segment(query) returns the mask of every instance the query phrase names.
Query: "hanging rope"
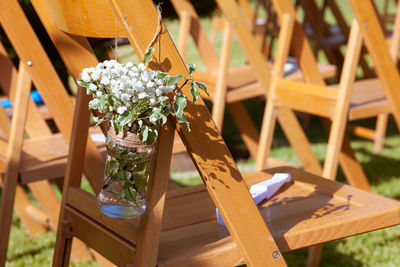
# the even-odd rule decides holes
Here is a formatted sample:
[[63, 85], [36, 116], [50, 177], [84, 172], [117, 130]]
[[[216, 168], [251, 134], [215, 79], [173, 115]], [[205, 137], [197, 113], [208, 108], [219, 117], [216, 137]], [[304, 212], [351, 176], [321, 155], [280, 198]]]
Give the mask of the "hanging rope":
[[[161, 31], [162, 16], [161, 15], [161, 6], [157, 4], [156, 9], [158, 13], [158, 24], [156, 32], [153, 38], [147, 47], [145, 53], [147, 53], [149, 49], [153, 46], [157, 38], [158, 38]], [[160, 42], [159, 43], [159, 54], [158, 56], [160, 61]], [[160, 41], [160, 39], [158, 40]]]

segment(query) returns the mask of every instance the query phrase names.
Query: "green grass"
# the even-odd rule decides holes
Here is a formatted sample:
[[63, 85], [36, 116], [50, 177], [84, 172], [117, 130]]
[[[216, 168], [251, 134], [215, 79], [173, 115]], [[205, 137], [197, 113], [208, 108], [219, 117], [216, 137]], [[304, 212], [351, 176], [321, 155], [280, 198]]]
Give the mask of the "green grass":
[[[321, 266], [397, 266], [400, 261], [400, 226], [389, 228], [328, 243], [324, 248]], [[353, 138], [352, 146], [368, 177], [374, 192], [400, 200], [400, 137], [394, 127], [390, 127], [388, 136], [385, 140], [385, 148], [380, 154], [372, 154], [372, 142], [365, 140]], [[31, 238], [14, 214], [10, 241], [7, 266], [50, 266], [55, 238], [55, 233], [51, 231], [43, 235]], [[271, 155], [294, 166], [301, 166], [293, 150], [287, 142], [278, 128], [277, 130]], [[322, 128], [315, 120], [307, 131], [309, 137], [312, 142], [312, 147], [318, 158], [322, 161], [326, 150], [326, 144], [323, 135]], [[172, 179], [181, 185], [189, 186], [201, 183], [201, 179], [196, 172], [182, 172], [172, 171]], [[307, 253], [306, 249], [283, 254], [289, 266], [304, 266]], [[254, 160], [250, 158], [238, 160], [238, 168], [244, 173], [252, 171], [254, 166]], [[71, 266], [97, 266], [95, 262], [80, 263]], [[346, 182], [340, 172], [338, 180]], [[366, 125], [373, 125], [373, 121], [366, 121]], [[83, 187], [88, 188], [86, 182]]]
[[[325, 245], [321, 266], [399, 266], [400, 260], [400, 226], [390, 228], [332, 242]], [[385, 141], [385, 148], [383, 152], [376, 155], [372, 153], [372, 142], [353, 138], [352, 145], [356, 153], [357, 158], [361, 163], [370, 181], [374, 192], [400, 200], [400, 136], [392, 126]], [[35, 237], [30, 237], [14, 213], [8, 255], [8, 261], [6, 266], [50, 266], [55, 239], [55, 233], [51, 231], [43, 235]], [[228, 146], [238, 160], [239, 169], [244, 173], [252, 171], [254, 164], [254, 160], [248, 158], [248, 154], [230, 117], [226, 113], [223, 135]], [[271, 156], [294, 166], [301, 166], [300, 162], [278, 127], [275, 137]], [[326, 149], [326, 140], [323, 130], [318, 121], [312, 120], [311, 127], [306, 131], [312, 143], [312, 147], [318, 158], [322, 163]], [[181, 172], [173, 171], [171, 177], [179, 184], [187, 186], [202, 183], [196, 172]], [[304, 266], [307, 253], [306, 248], [296, 251], [284, 254], [289, 266]], [[260, 126], [264, 104], [256, 100], [250, 100], [245, 103], [256, 124]], [[236, 66], [245, 62], [245, 58], [236, 41], [232, 50], [231, 66]], [[200, 69], [204, 69], [204, 64], [200, 61], [191, 39], [186, 62], [195, 63]], [[120, 61], [132, 60], [133, 52], [131, 48], [122, 46], [118, 49]], [[166, 20], [167, 26], [176, 41], [179, 24], [177, 20]], [[211, 18], [203, 18], [202, 23], [207, 30], [211, 28]], [[96, 266], [98, 264], [91, 262], [76, 264], [71, 266]], [[351, 11], [346, 7], [346, 18], [351, 19]], [[339, 172], [338, 181], [345, 182], [343, 175]], [[364, 123], [373, 127], [373, 120], [369, 120]], [[342, 5], [346, 5], [345, 1], [337, 1]], [[83, 185], [88, 188], [87, 182]], [[218, 43], [222, 42], [219, 38]]]

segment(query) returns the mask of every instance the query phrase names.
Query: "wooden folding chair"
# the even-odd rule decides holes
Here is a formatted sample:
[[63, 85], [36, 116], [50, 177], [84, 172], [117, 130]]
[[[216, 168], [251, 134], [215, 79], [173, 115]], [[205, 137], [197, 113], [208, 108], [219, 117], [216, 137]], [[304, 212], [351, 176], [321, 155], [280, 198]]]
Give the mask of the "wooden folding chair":
[[386, 40], [381, 27], [374, 11], [374, 7], [372, 1], [361, 1], [356, 3], [356, 1], [350, 1], [354, 14], [360, 27], [360, 30], [365, 44], [374, 64], [378, 77], [380, 80], [389, 106], [389, 110], [394, 116], [398, 129], [400, 129], [400, 109], [399, 100], [400, 94], [398, 93], [399, 79], [399, 74], [396, 67], [397, 65], [397, 56], [399, 48], [400, 38], [400, 1], [397, 2], [397, 8], [390, 49], [387, 48], [384, 44]]
[[[267, 65], [261, 53], [257, 50], [257, 46], [241, 14], [239, 7], [235, 3], [227, 2], [223, 3], [218, 1], [218, 5], [223, 13], [230, 22], [235, 24], [235, 32], [243, 50], [258, 79], [264, 88], [269, 88], [269, 81], [266, 77], [265, 73], [269, 73]], [[345, 136], [342, 150], [339, 157], [341, 166], [346, 178], [351, 185], [364, 189], [369, 190], [369, 184], [360, 164], [355, 158], [354, 153], [351, 148], [348, 140]], [[260, 144], [257, 151], [256, 169], [260, 170], [267, 166], [266, 161], [269, 150], [268, 141], [271, 141], [267, 138], [268, 132], [262, 131], [260, 138]], [[282, 123], [278, 116], [285, 116], [281, 112], [289, 108], [279, 105], [277, 114], [281, 127], [286, 128], [285, 133], [287, 137], [290, 137], [290, 133], [297, 135], [304, 134], [302, 128], [292, 128], [294, 124]], [[299, 146], [299, 143], [308, 143], [307, 139], [297, 139], [296, 142], [290, 142], [303, 162], [312, 156], [314, 152], [307, 152], [303, 150], [296, 149], [295, 145]], [[310, 58], [312, 61], [314, 58], [309, 44], [306, 49], [307, 53], [303, 53], [301, 58], [297, 60], [303, 70], [303, 65]], [[319, 77], [323, 80], [317, 69], [313, 69], [313, 75]], [[319, 171], [314, 169], [312, 173], [322, 174], [322, 167]], [[329, 121], [324, 121], [325, 128], [329, 128]], [[307, 81], [309, 73], [303, 73]], [[305, 50], [301, 44], [298, 49]], [[263, 125], [267, 125], [264, 120]], [[311, 170], [309, 168], [305, 170]]]
[[[271, 96], [274, 101], [268, 102], [264, 116], [264, 121], [274, 125], [275, 105], [281, 105], [312, 114], [332, 119], [332, 123], [322, 176], [331, 179], [335, 179], [339, 160], [339, 153], [342, 148], [347, 120], [357, 118], [367, 118], [392, 109], [393, 113], [396, 111], [388, 99], [384, 98], [385, 94], [382, 86], [385, 82], [385, 78], [366, 80], [354, 82], [357, 64], [361, 49], [362, 43], [360, 28], [358, 22], [353, 22], [346, 53], [340, 84], [335, 88], [325, 86], [322, 78], [317, 76], [315, 71], [316, 67], [315, 62], [311, 55], [309, 45], [297, 21], [296, 29], [290, 38], [292, 50], [298, 59], [303, 72], [307, 75], [306, 82], [294, 82], [278, 77], [271, 86]], [[286, 13], [290, 13], [294, 18], [296, 15], [295, 10], [290, 1], [275, 1], [275, 6], [281, 19]], [[257, 159], [262, 161], [264, 156], [268, 155], [274, 130], [264, 125], [262, 131], [266, 137], [266, 154]], [[321, 249], [316, 247], [309, 258], [309, 266], [318, 265]], [[276, 73], [281, 72], [285, 55], [274, 68]], [[302, 64], [301, 58], [305, 60]], [[288, 45], [284, 43], [280, 46]]]
[[[0, 2], [0, 23], [20, 59], [20, 64], [18, 72], [13, 65], [4, 47], [0, 44], [0, 61], [1, 65], [0, 80], [0, 85], [4, 92], [10, 99], [13, 105], [12, 113], [11, 130], [9, 124], [9, 119], [4, 110], [0, 108], [0, 128], [7, 139], [0, 140], [1, 146], [3, 179], [0, 214], [0, 265], [4, 266], [6, 258], [13, 208], [17, 211], [18, 216], [31, 234], [41, 233], [49, 228], [55, 229], [58, 224], [58, 218], [60, 203], [49, 183], [49, 179], [53, 180], [64, 176], [67, 157], [67, 141], [71, 131], [72, 119], [72, 103], [47, 56], [17, 1], [13, 0]], [[47, 107], [61, 133], [53, 134], [49, 128], [37, 107], [29, 97], [32, 82], [43, 97]], [[92, 173], [96, 173], [94, 166], [101, 166], [102, 158], [94, 144], [90, 140], [87, 155], [89, 160], [86, 164], [88, 171], [87, 176], [91, 181]], [[73, 258], [81, 260], [91, 257], [83, 244], [79, 241], [74, 246]], [[44, 211], [34, 207], [30, 202], [22, 186], [26, 184]], [[97, 192], [101, 189], [101, 184], [91, 183]], [[52, 75], [53, 79], [48, 79], [48, 75]], [[4, 141], [8, 140], [8, 144]]]
[[[378, 153], [382, 151], [388, 122], [388, 118], [389, 114], [386, 113], [378, 114], [375, 129], [376, 130], [372, 130], [368, 128], [357, 125], [352, 125], [347, 127], [347, 131], [357, 136], [368, 139], [374, 141], [373, 153]], [[335, 0], [327, 0], [326, 3], [330, 9], [335, 18], [342, 33], [346, 36], [348, 36], [350, 31], [350, 27], [346, 23], [341, 10]], [[372, 78], [377, 76], [373, 73], [365, 59], [366, 52], [364, 48], [362, 48], [361, 53], [360, 60], [359, 64], [362, 69], [364, 74], [364, 78]], [[400, 16], [394, 17], [393, 15], [393, 27], [392, 36], [394, 40], [399, 33], [400, 21]], [[382, 16], [382, 25], [386, 26], [387, 22], [384, 22], [384, 17], [387, 11], [387, 7], [388, 1], [385, 1], [384, 12]], [[391, 50], [398, 48], [398, 41], [391, 46]], [[374, 9], [377, 13], [377, 8], [375, 4]], [[395, 59], [397, 55], [393, 54], [393, 58]], [[384, 31], [387, 32], [387, 28], [385, 26]], [[389, 43], [392, 38], [389, 38], [388, 41]], [[397, 10], [396, 14], [400, 13]]]
[[[242, 138], [251, 155], [255, 158], [257, 154], [259, 135], [255, 127], [242, 102], [243, 100], [260, 96], [266, 96], [270, 74], [270, 68], [265, 62], [261, 63], [267, 68], [261, 77], [264, 83], [258, 81], [254, 73], [254, 67], [250, 64], [234, 68], [229, 68], [230, 48], [233, 33], [232, 29], [236, 22], [228, 22], [224, 19], [219, 19], [224, 29], [224, 35], [220, 60], [218, 57], [203, 28], [201, 27], [198, 15], [189, 1], [185, 0], [175, 0], [171, 1], [180, 17], [181, 23], [178, 44], [178, 48], [183, 54], [183, 59], [186, 52], [187, 42], [190, 33], [202, 58], [208, 70], [204, 72], [198, 72], [195, 77], [200, 81], [204, 82], [208, 86], [211, 96], [203, 95], [204, 98], [212, 100], [214, 104], [212, 114], [217, 126], [221, 129], [222, 125], [222, 121], [226, 103], [235, 123], [238, 127]], [[305, 169], [314, 173], [320, 173], [321, 169], [320, 165], [313, 153], [301, 128], [294, 115], [290, 110], [286, 109], [281, 111], [279, 118], [281, 126], [289, 140], [305, 166]], [[319, 68], [325, 77], [328, 77], [334, 73], [334, 67], [320, 64]], [[287, 75], [289, 79], [297, 80], [302, 79], [302, 74], [298, 71]], [[268, 160], [272, 166], [283, 164], [270, 158]], [[256, 44], [252, 49], [260, 49]]]
[[[160, 130], [155, 166], [147, 192], [148, 207], [146, 214], [134, 220], [117, 220], [102, 216], [94, 196], [80, 189], [89, 116], [87, 106], [89, 99], [84, 90], [80, 90], [77, 97], [77, 103], [66, 177], [63, 190], [63, 199], [55, 249], [53, 266], [66, 266], [68, 262], [72, 237], [77, 237], [119, 266], [124, 266], [133, 263], [137, 266], [152, 266], [201, 265], [214, 266], [239, 264], [244, 261], [250, 266], [286, 266], [281, 252], [393, 225], [400, 223], [400, 203], [395, 201], [315, 176], [294, 168], [283, 168], [252, 173], [243, 178], [237, 169], [205, 105], [201, 101], [187, 106], [187, 113], [192, 132], [172, 121]], [[141, 0], [135, 6], [128, 0], [110, 1], [75, 1], [73, 6], [70, 1], [34, 0], [33, 5], [42, 19], [45, 12], [51, 13], [56, 24], [62, 31], [60, 35], [70, 36], [69, 42], [58, 42], [57, 49], [70, 59], [69, 66], [76, 68], [96, 64], [96, 60], [83, 36], [100, 37], [113, 37], [116, 26], [121, 37], [128, 37], [140, 59], [159, 26], [158, 12], [150, 0]], [[168, 175], [175, 125], [206, 185], [175, 190], [167, 193]], [[152, 66], [166, 71], [170, 74], [187, 74], [186, 68], [163, 24], [156, 45]], [[291, 172], [294, 181], [286, 185], [271, 200], [264, 202], [261, 208], [261, 217], [248, 191], [248, 186], [270, 177], [275, 172]], [[219, 226], [216, 221], [215, 206], [220, 210], [227, 227]], [[282, 27], [289, 32], [292, 24], [288, 16]], [[189, 94], [186, 88], [183, 93]], [[268, 226], [262, 221], [267, 220]]]

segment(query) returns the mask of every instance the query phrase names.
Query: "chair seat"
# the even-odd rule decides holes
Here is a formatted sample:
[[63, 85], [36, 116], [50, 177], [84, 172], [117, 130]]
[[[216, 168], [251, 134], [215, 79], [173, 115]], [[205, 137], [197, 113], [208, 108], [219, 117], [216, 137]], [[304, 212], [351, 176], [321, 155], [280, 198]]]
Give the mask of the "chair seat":
[[377, 114], [384, 113], [390, 113], [390, 107], [381, 83], [379, 79], [368, 79], [355, 82], [353, 88], [350, 104], [349, 120], [354, 120], [367, 118], [376, 116]]
[[[250, 65], [245, 65], [240, 67], [234, 68], [229, 70], [228, 81], [227, 80], [228, 85], [227, 102], [235, 102], [241, 100], [264, 95], [265, 92], [258, 81], [257, 83], [257, 78], [253, 69]], [[217, 76], [202, 72], [198, 72], [194, 74], [198, 81], [206, 83], [211, 96], [215, 88]], [[336, 67], [333, 65], [319, 63], [318, 67], [321, 73], [324, 78], [328, 78], [333, 77], [336, 73]], [[286, 78], [291, 80], [298, 81], [302, 80], [302, 75], [300, 70], [296, 70], [288, 74]], [[203, 98], [207, 99], [211, 99], [211, 97], [207, 97], [204, 93]]]
[[[20, 179], [22, 184], [27, 184], [27, 183], [45, 179], [53, 179], [63, 177], [65, 173], [68, 154], [68, 145], [61, 133], [57, 133], [49, 136], [44, 136], [32, 138], [24, 140], [23, 151], [20, 166]], [[98, 148], [103, 152], [105, 152], [105, 147], [104, 143], [98, 143]], [[91, 133], [100, 133], [99, 129], [95, 130], [91, 130]]]
[[[373, 78], [375, 79], [369, 79], [357, 81], [353, 84], [351, 99], [350, 98], [349, 120], [356, 120], [374, 117], [378, 114], [383, 113], [391, 113], [390, 109], [389, 104], [386, 98], [383, 88], [379, 79]], [[337, 88], [337, 85], [333, 85], [332, 88]]]
[[[400, 224], [400, 202], [313, 175], [292, 167], [280, 167], [260, 172], [251, 173], [243, 176], [249, 186], [260, 181], [268, 179], [276, 172], [288, 172], [292, 174], [293, 180], [282, 187], [270, 200], [262, 202], [259, 206], [260, 211], [281, 251], [283, 252], [329, 241], [382, 228]], [[216, 218], [215, 207], [204, 185], [177, 189], [168, 192], [159, 253], [159, 266], [230, 266], [242, 263], [241, 253], [231, 238], [227, 229], [217, 223]], [[94, 225], [92, 218], [101, 223], [120, 237], [120, 244], [132, 255], [116, 259], [116, 264], [122, 264], [121, 258], [132, 259], [134, 254], [134, 246], [130, 240], [136, 240], [137, 234], [138, 220], [128, 221], [113, 220], [102, 216], [96, 205], [94, 196], [82, 198], [72, 192], [69, 196], [68, 202], [72, 207], [79, 205], [84, 201], [87, 206], [85, 213], [88, 219], [88, 224], [79, 229], [74, 229], [74, 233], [85, 241], [85, 231], [95, 231], [95, 226], [90, 230], [83, 230]], [[77, 211], [71, 207], [70, 213], [72, 218]]]
[[22, 156], [20, 170], [20, 174], [22, 185], [36, 180], [49, 179], [63, 177], [65, 173], [65, 168], [67, 160], [68, 150], [68, 144], [60, 133], [49, 136], [44, 136], [25, 140], [24, 143]]

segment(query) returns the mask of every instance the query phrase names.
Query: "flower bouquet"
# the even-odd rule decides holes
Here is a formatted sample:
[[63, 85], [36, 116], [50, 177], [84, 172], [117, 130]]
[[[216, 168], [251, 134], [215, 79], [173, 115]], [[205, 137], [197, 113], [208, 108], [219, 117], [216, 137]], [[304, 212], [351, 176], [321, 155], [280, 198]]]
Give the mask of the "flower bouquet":
[[81, 74], [81, 78], [77, 81], [79, 85], [86, 88], [88, 94], [92, 95], [93, 99], [89, 103], [89, 108], [98, 111], [102, 116], [92, 117], [97, 126], [103, 123], [108, 123], [108, 130], [106, 142], [107, 150], [107, 156], [103, 189], [98, 196], [98, 204], [104, 214], [116, 218], [134, 218], [144, 213], [146, 208], [145, 192], [149, 173], [152, 167], [152, 160], [156, 149], [155, 145], [160, 125], [166, 124], [169, 115], [174, 116], [179, 123], [185, 123], [190, 131], [189, 125], [184, 112], [188, 99], [181, 91], [184, 86], [189, 85], [191, 94], [194, 102], [198, 97], [200, 88], [207, 93], [205, 85], [193, 80], [192, 75], [196, 69], [192, 63], [188, 65], [189, 75], [186, 79], [181, 75], [172, 76], [157, 70], [148, 70], [148, 64], [151, 60], [154, 49], [150, 48], [144, 56], [143, 63], [135, 64], [129, 62], [122, 64], [114, 60], [105, 61], [94, 67], [84, 69]]

